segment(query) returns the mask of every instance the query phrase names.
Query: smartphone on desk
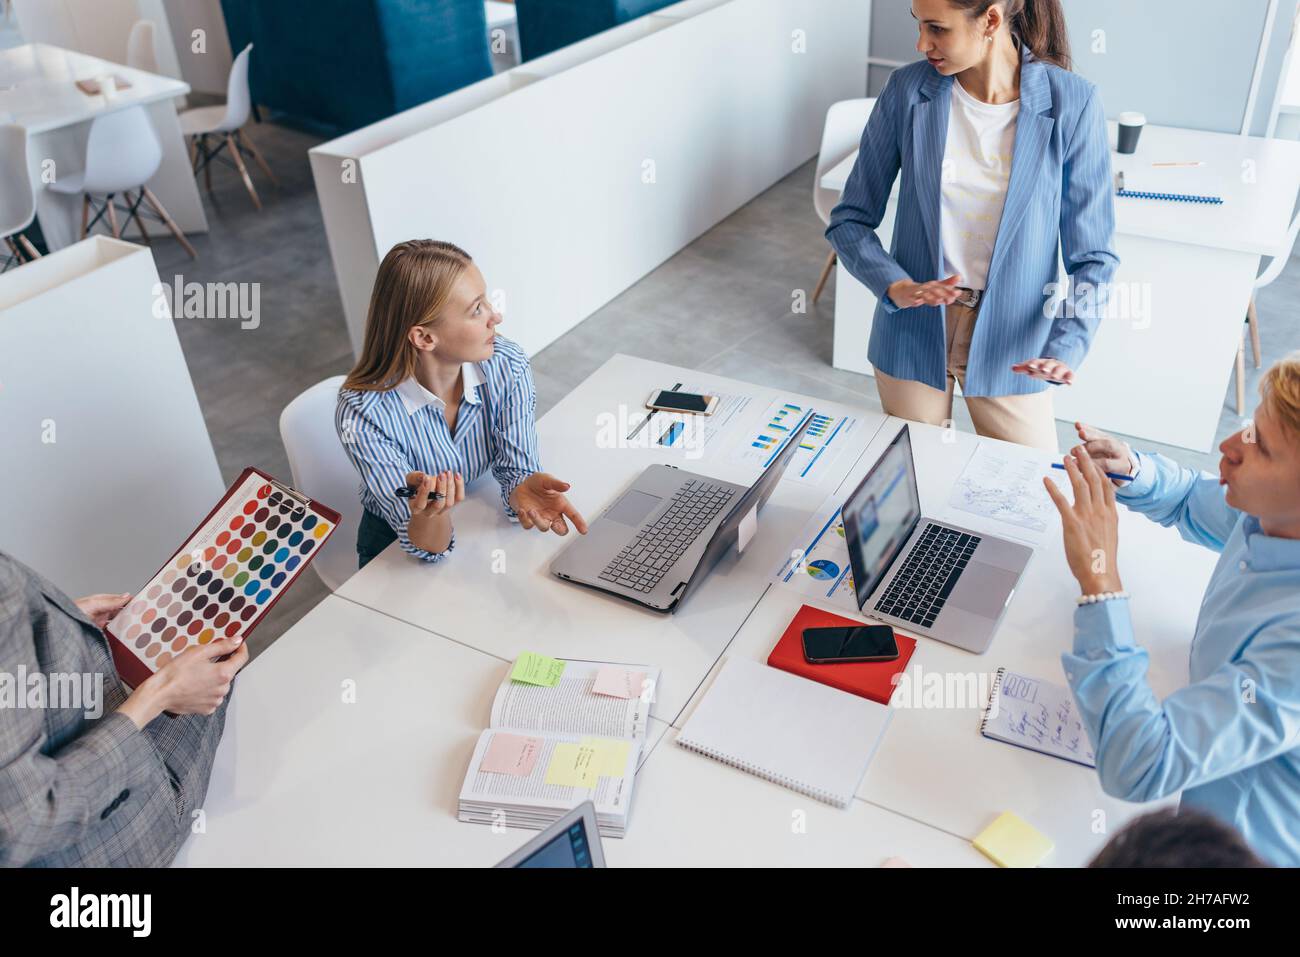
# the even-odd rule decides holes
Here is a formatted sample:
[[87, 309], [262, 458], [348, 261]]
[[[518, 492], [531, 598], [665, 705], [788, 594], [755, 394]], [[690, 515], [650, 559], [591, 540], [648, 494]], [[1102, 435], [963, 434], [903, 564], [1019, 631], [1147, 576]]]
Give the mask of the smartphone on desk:
[[805, 629], [802, 634], [805, 661], [814, 664], [827, 664], [857, 662], [878, 662], [896, 660], [899, 656], [899, 651], [892, 627], [885, 625], [861, 625], [863, 626], [818, 628]]
[[655, 390], [646, 401], [646, 407], [653, 410], [704, 415], [712, 415], [720, 399], [716, 396], [702, 395], [669, 390]]

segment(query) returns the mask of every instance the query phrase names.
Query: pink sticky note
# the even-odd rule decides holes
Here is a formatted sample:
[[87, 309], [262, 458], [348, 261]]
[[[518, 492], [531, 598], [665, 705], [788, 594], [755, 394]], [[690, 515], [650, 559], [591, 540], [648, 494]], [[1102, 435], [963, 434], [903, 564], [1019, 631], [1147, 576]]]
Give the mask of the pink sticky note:
[[619, 666], [602, 666], [598, 671], [593, 688], [593, 693], [625, 699], [641, 696], [645, 676], [645, 672], [633, 672]]
[[483, 772], [527, 776], [532, 770], [543, 743], [540, 738], [501, 733], [495, 733], [492, 738], [482, 760], [479, 770]]

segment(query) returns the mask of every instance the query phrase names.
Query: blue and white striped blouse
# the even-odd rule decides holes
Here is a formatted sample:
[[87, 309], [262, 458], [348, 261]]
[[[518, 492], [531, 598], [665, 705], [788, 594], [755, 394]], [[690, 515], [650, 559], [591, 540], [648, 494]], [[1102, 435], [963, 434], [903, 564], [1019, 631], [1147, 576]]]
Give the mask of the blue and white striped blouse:
[[437, 562], [453, 549], [454, 538], [445, 552], [433, 553], [413, 545], [408, 536], [409, 501], [396, 497], [395, 490], [406, 483], [406, 474], [414, 470], [432, 475], [444, 470], [459, 471], [467, 485], [490, 468], [499, 485], [507, 516], [515, 517], [508, 497], [527, 476], [541, 470], [535, 424], [536, 392], [527, 356], [517, 344], [498, 335], [492, 359], [463, 365], [464, 391], [453, 436], [443, 414], [444, 402], [412, 378], [388, 391], [340, 390], [334, 422], [344, 449], [362, 479], [360, 495], [363, 508], [384, 519], [396, 534], [402, 550], [427, 562]]

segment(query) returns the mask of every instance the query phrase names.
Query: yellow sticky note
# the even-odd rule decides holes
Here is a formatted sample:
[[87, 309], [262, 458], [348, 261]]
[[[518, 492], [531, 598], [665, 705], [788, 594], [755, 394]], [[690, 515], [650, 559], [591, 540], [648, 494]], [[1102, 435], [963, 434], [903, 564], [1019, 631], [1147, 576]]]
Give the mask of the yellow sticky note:
[[1029, 824], [1011, 812], [1003, 812], [998, 818], [975, 838], [973, 845], [998, 865], [1004, 867], [1036, 868], [1054, 848], [1053, 842]]
[[622, 777], [626, 768], [631, 745], [631, 741], [588, 737], [581, 740], [580, 747], [592, 749], [595, 754], [594, 765], [601, 776]]
[[572, 743], [560, 743], [555, 745], [545, 778], [547, 784], [571, 787], [592, 788], [596, 786], [600, 772], [596, 764], [596, 749]]
[[530, 652], [523, 652], [516, 660], [510, 676], [511, 681], [547, 687], [555, 686], [560, 681], [566, 665], [565, 661]]

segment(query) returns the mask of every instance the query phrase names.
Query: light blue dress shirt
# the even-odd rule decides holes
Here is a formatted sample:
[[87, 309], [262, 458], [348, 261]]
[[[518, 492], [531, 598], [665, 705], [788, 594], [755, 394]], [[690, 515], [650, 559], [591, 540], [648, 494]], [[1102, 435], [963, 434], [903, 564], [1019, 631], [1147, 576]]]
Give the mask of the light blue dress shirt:
[[389, 523], [403, 551], [428, 562], [438, 561], [454, 548], [454, 538], [446, 551], [434, 553], [415, 546], [409, 538], [410, 502], [394, 494], [412, 470], [432, 475], [447, 469], [461, 473], [467, 485], [490, 468], [499, 485], [507, 516], [516, 518], [508, 500], [515, 488], [531, 474], [541, 471], [535, 423], [536, 393], [527, 356], [517, 344], [498, 335], [493, 357], [481, 363], [465, 363], [462, 369], [464, 394], [458, 411], [454, 434], [448, 427], [441, 400], [412, 378], [387, 391], [340, 390], [334, 421], [344, 449], [361, 477], [360, 497], [364, 508]]
[[[1183, 538], [1222, 553], [1203, 598], [1190, 649], [1190, 684], [1160, 701], [1147, 683], [1148, 653], [1135, 643], [1127, 599], [1080, 606], [1076, 612], [1074, 650], [1061, 659], [1095, 749], [1100, 780], [1106, 793], [1133, 802], [1151, 801], [1182, 790], [1182, 805], [1206, 812], [1236, 827], [1260, 857], [1277, 865], [1300, 866], [1300, 541], [1264, 535], [1256, 518], [1227, 506], [1217, 477], [1182, 468], [1160, 455], [1141, 455], [1138, 478], [1116, 493], [1124, 504], [1165, 526], [1176, 526]], [[1144, 600], [1184, 601], [1180, 582], [1171, 579], [1165, 593]]]
[[[1048, 383], [1010, 371], [1013, 364], [1040, 357], [1053, 357], [1078, 371], [1109, 303], [1108, 291], [1120, 259], [1115, 252], [1112, 169], [1105, 113], [1096, 87], [1081, 76], [1037, 59], [1027, 48], [1021, 49], [1020, 103], [1008, 189], [969, 355], [964, 395], [997, 397], [1045, 391]], [[889, 375], [946, 390], [947, 346], [944, 309], [933, 305], [899, 309], [885, 293], [900, 278], [923, 282], [944, 278], [941, 227], [942, 178], [954, 80], [922, 61], [895, 70], [875, 105], [863, 135], [859, 155], [825, 234], [847, 270], [879, 298], [867, 351], [871, 363]], [[902, 178], [892, 243], [887, 253], [876, 233], [900, 169]], [[1054, 303], [1049, 292], [1059, 281], [1058, 249], [1072, 283], [1064, 306]]]

